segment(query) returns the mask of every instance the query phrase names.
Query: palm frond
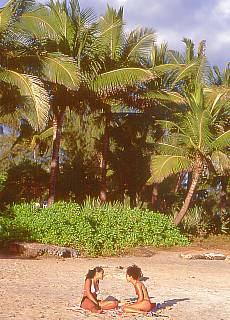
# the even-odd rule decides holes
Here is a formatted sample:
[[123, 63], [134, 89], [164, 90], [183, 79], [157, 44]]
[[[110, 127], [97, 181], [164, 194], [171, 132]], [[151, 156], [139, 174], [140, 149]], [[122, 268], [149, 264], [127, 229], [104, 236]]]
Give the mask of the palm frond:
[[176, 155], [182, 156], [181, 155], [185, 156], [185, 150], [182, 149], [178, 143], [178, 146], [174, 144], [164, 143], [158, 143], [157, 146], [157, 150], [158, 150], [160, 154], [167, 155], [171, 154]]
[[14, 0], [9, 0], [4, 6], [4, 7], [0, 9], [0, 33], [1, 33], [5, 32], [7, 28], [11, 22], [11, 20], [15, 11], [15, 5], [16, 1]]
[[186, 117], [185, 118], [184, 127], [184, 131], [186, 128], [187, 135], [190, 137], [192, 145], [196, 148], [201, 152], [205, 152], [206, 148], [210, 145], [213, 138], [212, 131], [211, 133], [210, 126], [211, 118], [209, 113], [207, 110], [203, 110], [200, 112], [192, 113], [188, 113]]
[[159, 66], [157, 65], [162, 65], [166, 64], [170, 62], [168, 58], [168, 44], [164, 42], [160, 44], [160, 47], [159, 47], [156, 45], [153, 46], [150, 56], [151, 66], [154, 67]]
[[152, 157], [151, 166], [151, 172], [153, 177], [156, 182], [160, 182], [170, 175], [183, 171], [187, 169], [191, 166], [191, 160], [184, 156], [178, 155], [156, 155]]
[[49, 139], [53, 136], [53, 127], [51, 127], [47, 129], [39, 134], [33, 136], [31, 143], [31, 148], [34, 149], [35, 149], [38, 144], [42, 141]]
[[230, 130], [229, 130], [225, 132], [216, 138], [215, 141], [212, 142], [210, 148], [211, 146], [211, 150], [222, 150], [230, 146]]
[[12, 86], [18, 87], [20, 94], [26, 98], [25, 100], [24, 111], [26, 108], [29, 112], [28, 115], [22, 111], [24, 113], [24, 117], [28, 120], [35, 129], [42, 128], [45, 124], [48, 118], [48, 114], [50, 106], [49, 105], [49, 98], [48, 94], [44, 88], [42, 83], [39, 78], [30, 75], [24, 74], [19, 73], [11, 70], [1, 69], [0, 72], [0, 81], [6, 82]]
[[186, 135], [186, 133], [183, 129], [183, 127], [176, 123], [172, 121], [168, 120], [157, 120], [156, 123], [160, 124], [164, 130], [169, 131], [173, 130], [171, 129], [176, 129], [177, 131], [178, 132], [183, 134]]
[[211, 156], [211, 159], [214, 166], [217, 172], [224, 173], [228, 170], [230, 169], [230, 160], [228, 156], [224, 153], [220, 151], [214, 151]]
[[152, 30], [138, 28], [133, 31], [130, 34], [127, 40], [127, 45], [125, 45], [129, 48], [129, 52], [127, 54], [127, 58], [131, 60], [135, 60], [135, 61], [142, 58], [148, 58], [152, 49], [155, 39], [156, 41], [156, 36]]
[[183, 38], [182, 42], [184, 42], [186, 46], [185, 55], [185, 59], [187, 64], [192, 62], [194, 59], [195, 57], [194, 46], [195, 48], [194, 44], [191, 39], [185, 38]]
[[153, 66], [154, 73], [155, 71], [157, 75], [161, 76], [169, 72], [175, 71], [179, 72], [180, 70], [180, 72], [184, 69], [184, 65], [180, 64], [176, 64], [171, 63], [167, 64], [158, 65], [154, 67]]
[[186, 102], [185, 98], [178, 93], [177, 92], [162, 90], [153, 90], [155, 91], [150, 91], [143, 95], [142, 96], [142, 97], [158, 101], [167, 102], [180, 105], [183, 104], [187, 103]]
[[63, 55], [59, 53], [51, 53], [41, 57], [41, 61], [42, 65], [43, 66], [42, 71], [44, 75], [47, 80], [56, 83], [61, 84], [71, 89], [76, 89], [79, 87], [80, 81], [81, 80], [79, 72], [77, 71], [78, 67], [77, 62], [75, 61], [71, 58], [67, 56]]
[[198, 60], [197, 58], [198, 67], [195, 76], [194, 80], [196, 84], [204, 84], [204, 85], [208, 83], [208, 78], [210, 67], [205, 56], [201, 56]]
[[198, 50], [198, 54], [197, 52], [198, 58], [201, 58], [205, 56], [206, 42], [207, 41], [203, 40], [199, 43]]
[[124, 38], [124, 32], [123, 28], [124, 24], [123, 19], [123, 8], [121, 7], [118, 11], [112, 8], [108, 5], [107, 8], [105, 15], [101, 17], [98, 26], [101, 34], [100, 38], [101, 40], [101, 44], [106, 47], [109, 55], [111, 59], [116, 59], [120, 56], [121, 52], [122, 45]]
[[101, 93], [105, 92], [114, 91], [118, 89], [124, 89], [128, 86], [133, 86], [133, 85], [141, 83], [154, 79], [154, 76], [152, 72], [148, 70], [140, 68], [121, 68], [123, 69], [118, 69], [107, 72], [99, 75], [91, 82], [90, 86], [93, 91]]
[[[5, 125], [17, 131], [20, 129], [20, 117], [18, 111], [19, 110], [15, 110], [8, 113], [5, 109], [5, 112], [1, 112], [2, 111], [1, 104], [0, 106], [0, 123]], [[4, 105], [3, 107], [5, 107]]]
[[180, 52], [173, 50], [168, 50], [167, 57], [168, 55], [169, 63], [180, 64], [185, 64], [185, 60], [183, 56]]
[[37, 9], [33, 11], [24, 13], [20, 19], [20, 23], [18, 25], [17, 23], [17, 28], [23, 30], [28, 33], [31, 34], [32, 37], [36, 39], [45, 39], [60, 40], [63, 34], [63, 29], [60, 33], [60, 22], [57, 18], [57, 17], [53, 11], [49, 12], [49, 10], [44, 6], [42, 6]]
[[185, 80], [194, 77], [195, 74], [195, 77], [199, 68], [199, 63], [196, 61], [194, 61], [187, 65], [185, 65], [185, 66], [182, 70], [178, 75], [174, 81], [171, 86], [173, 88], [178, 83], [182, 80]]

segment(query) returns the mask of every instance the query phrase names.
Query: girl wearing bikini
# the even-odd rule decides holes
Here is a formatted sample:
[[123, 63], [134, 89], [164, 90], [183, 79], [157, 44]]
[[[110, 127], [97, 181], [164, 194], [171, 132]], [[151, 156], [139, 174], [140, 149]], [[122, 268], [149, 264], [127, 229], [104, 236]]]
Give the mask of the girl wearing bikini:
[[97, 296], [99, 293], [99, 280], [103, 280], [104, 275], [104, 271], [102, 267], [96, 267], [92, 270], [89, 270], [86, 276], [83, 293], [83, 297], [81, 303], [81, 307], [94, 313], [100, 313], [104, 311], [102, 310], [109, 310], [117, 307], [118, 305], [118, 301], [116, 300], [99, 300], [98, 301]]
[[127, 281], [131, 283], [134, 287], [137, 295], [137, 301], [133, 303], [129, 303], [124, 305], [122, 309], [124, 312], [129, 313], [133, 313], [144, 314], [148, 312], [153, 308], [155, 307], [155, 303], [151, 303], [147, 290], [143, 283], [140, 280], [141, 276], [142, 278], [142, 273], [141, 269], [137, 266], [136, 265], [132, 265], [127, 268], [126, 277]]

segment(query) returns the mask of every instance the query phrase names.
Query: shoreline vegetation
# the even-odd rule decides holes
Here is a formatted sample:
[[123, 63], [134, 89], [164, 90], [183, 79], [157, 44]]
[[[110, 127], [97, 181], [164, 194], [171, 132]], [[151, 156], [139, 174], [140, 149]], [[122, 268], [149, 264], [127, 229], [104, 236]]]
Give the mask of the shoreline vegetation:
[[[185, 246], [210, 236], [230, 234], [230, 213], [229, 209], [230, 189], [230, 63], [222, 70], [217, 66], [211, 66], [207, 60], [205, 39], [196, 46], [191, 39], [183, 38], [184, 50], [178, 52], [169, 47], [167, 43], [157, 44], [155, 31], [151, 28], [139, 27], [129, 31], [125, 30], [124, 7], [116, 9], [109, 6], [100, 18], [91, 8], [82, 8], [77, 0], [50, 1], [46, 4], [31, 0], [10, 0], [0, 10], [0, 246], [9, 240], [32, 241], [74, 247], [87, 256], [116, 255], [129, 249], [141, 246], [169, 247], [174, 245]], [[45, 202], [48, 208], [38, 207]]]
[[84, 255], [92, 256], [109, 255], [111, 256], [121, 254], [125, 250], [139, 246], [143, 246], [168, 247], [177, 245], [184, 246], [189, 244], [187, 237], [182, 235], [167, 216], [147, 210], [143, 210], [136, 208], [132, 209], [121, 204], [104, 204], [89, 201], [81, 206], [75, 203], [56, 202], [52, 207], [46, 208], [36, 208], [35, 204], [25, 204], [12, 206], [10, 210], [11, 219], [7, 218], [0, 220], [2, 224], [1, 237], [4, 241], [18, 240], [23, 241], [31, 241], [71, 247], [77, 249]]

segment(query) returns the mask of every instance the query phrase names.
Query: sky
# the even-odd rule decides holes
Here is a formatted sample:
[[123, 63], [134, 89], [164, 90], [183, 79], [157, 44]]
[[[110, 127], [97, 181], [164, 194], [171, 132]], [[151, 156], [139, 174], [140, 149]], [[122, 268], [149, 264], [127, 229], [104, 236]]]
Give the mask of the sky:
[[[206, 52], [210, 65], [216, 64], [222, 68], [230, 61], [230, 34], [229, 30], [230, 22], [230, 0], [80, 0], [81, 8], [89, 7], [94, 9], [97, 15], [102, 15], [105, 11], [107, 4], [113, 7], [118, 8], [124, 5], [124, 18], [126, 22], [126, 27], [127, 31], [133, 29], [138, 26], [145, 27], [151, 27], [156, 31], [158, 43], [167, 42], [170, 49], [183, 51], [184, 46], [181, 40], [185, 37], [190, 38], [194, 41], [196, 45], [202, 40], [206, 40]], [[0, 0], [0, 7], [7, 1]]]

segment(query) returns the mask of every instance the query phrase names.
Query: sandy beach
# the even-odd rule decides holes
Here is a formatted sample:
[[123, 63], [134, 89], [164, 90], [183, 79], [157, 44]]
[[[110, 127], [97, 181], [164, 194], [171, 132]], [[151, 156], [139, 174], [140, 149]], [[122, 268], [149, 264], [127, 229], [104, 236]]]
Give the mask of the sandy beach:
[[26, 259], [18, 257], [0, 256], [0, 320], [16, 319], [21, 320], [38, 319], [61, 320], [108, 318], [108, 315], [94, 316], [96, 315], [75, 314], [74, 312], [66, 311], [66, 307], [80, 303], [85, 274], [88, 269], [99, 264], [104, 267], [106, 276], [100, 285], [100, 298], [105, 298], [109, 295], [122, 299], [135, 296], [132, 286], [125, 281], [125, 268], [129, 265], [135, 263], [141, 267], [145, 278], [145, 282], [152, 300], [161, 303], [167, 308], [162, 310], [162, 316], [157, 319], [163, 319], [164, 314], [168, 319], [179, 320], [207, 320], [211, 319], [226, 320], [230, 319], [230, 265], [230, 261], [187, 260], [180, 257], [180, 251], [159, 251], [149, 257], [143, 256], [130, 256], [111, 258], [73, 258], [69, 259], [47, 258]]

